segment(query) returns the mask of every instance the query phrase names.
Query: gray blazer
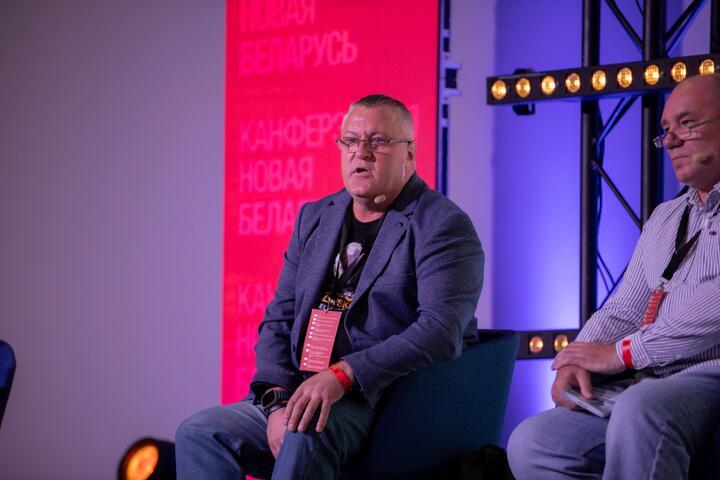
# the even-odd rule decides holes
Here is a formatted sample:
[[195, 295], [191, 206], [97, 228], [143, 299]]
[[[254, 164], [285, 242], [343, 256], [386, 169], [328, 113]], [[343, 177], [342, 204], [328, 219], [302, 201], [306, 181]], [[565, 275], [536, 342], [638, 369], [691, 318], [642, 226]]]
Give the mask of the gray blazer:
[[[352, 367], [357, 386], [371, 405], [375, 405], [384, 389], [396, 379], [435, 362], [448, 361], [460, 355], [464, 342], [471, 342], [477, 335], [474, 314], [482, 286], [484, 256], [478, 237], [468, 216], [451, 201], [426, 185], [417, 175], [413, 175], [386, 214], [362, 273], [350, 307], [345, 316], [345, 326], [354, 352], [343, 357]], [[299, 352], [311, 310], [316, 307], [323, 292], [337, 249], [342, 223], [351, 198], [347, 191], [342, 191], [303, 206], [297, 218], [273, 300], [269, 304], [259, 328], [259, 338], [255, 348], [257, 370], [251, 385], [272, 384], [294, 390], [306, 377], [298, 370]]]

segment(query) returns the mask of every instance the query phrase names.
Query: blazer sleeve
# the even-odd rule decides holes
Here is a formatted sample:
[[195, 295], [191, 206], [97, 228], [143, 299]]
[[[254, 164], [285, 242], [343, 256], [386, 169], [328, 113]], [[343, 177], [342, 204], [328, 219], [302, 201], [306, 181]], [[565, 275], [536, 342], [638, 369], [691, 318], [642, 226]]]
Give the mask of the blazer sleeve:
[[258, 339], [255, 347], [256, 359], [256, 372], [251, 382], [251, 389], [256, 396], [260, 393], [269, 385], [281, 386], [289, 390], [294, 390], [301, 381], [299, 373], [292, 362], [291, 341], [290, 337], [295, 315], [295, 289], [296, 275], [302, 252], [301, 226], [306, 205], [301, 208], [297, 218], [288, 248], [284, 255], [283, 265], [274, 296], [265, 311], [264, 316], [259, 326]]

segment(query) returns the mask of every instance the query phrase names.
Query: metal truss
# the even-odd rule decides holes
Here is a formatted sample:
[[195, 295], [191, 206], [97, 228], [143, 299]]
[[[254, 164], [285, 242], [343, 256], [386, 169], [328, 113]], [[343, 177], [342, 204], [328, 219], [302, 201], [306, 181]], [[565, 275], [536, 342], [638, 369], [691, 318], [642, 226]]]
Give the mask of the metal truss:
[[[654, 147], [651, 140], [660, 130], [660, 117], [664, 104], [664, 96], [667, 89], [643, 90], [628, 92], [620, 97], [611, 114], [603, 121], [598, 103], [603, 94], [577, 97], [581, 104], [581, 165], [580, 180], [581, 184], [580, 247], [580, 326], [581, 328], [598, 307], [597, 288], [598, 271], [604, 282], [608, 276], [611, 283], [606, 284], [608, 292], [601, 304], [605, 302], [620, 281], [624, 272], [614, 279], [599, 253], [598, 240], [601, 186], [603, 182], [617, 199], [636, 226], [640, 228], [663, 198], [663, 163], [662, 152]], [[603, 166], [604, 142], [613, 129], [639, 97], [641, 101], [641, 193], [640, 212], [635, 212]], [[642, 38], [634, 29], [614, 0], [604, 1], [642, 56], [644, 62], [667, 58], [678, 44], [707, 0], [694, 0], [681, 14], [670, 28], [666, 29], [666, 0], [643, 0], [643, 27]], [[519, 358], [551, 358], [577, 335], [578, 330], [521, 331]], [[601, 0], [583, 0], [582, 15], [582, 68], [587, 69], [599, 68]], [[711, 17], [709, 50], [711, 54], [720, 53], [720, 0], [710, 0]], [[531, 106], [520, 109], [519, 113], [529, 114], [535, 109]], [[528, 104], [519, 99], [507, 103]], [[618, 96], [617, 90], [611, 95]], [[489, 103], [494, 103], [488, 95]]]

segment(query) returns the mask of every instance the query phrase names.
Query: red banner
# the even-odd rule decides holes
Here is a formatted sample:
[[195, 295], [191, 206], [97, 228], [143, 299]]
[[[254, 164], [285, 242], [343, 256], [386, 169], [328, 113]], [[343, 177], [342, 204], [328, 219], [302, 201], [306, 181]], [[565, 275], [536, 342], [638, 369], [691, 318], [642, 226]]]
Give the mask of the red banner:
[[341, 2], [332, 0], [227, 0], [226, 140], [222, 376], [222, 403], [231, 403], [246, 395], [254, 369], [254, 350], [258, 325], [268, 302], [272, 299], [283, 257], [300, 205], [343, 188], [339, 165], [340, 154], [334, 142], [349, 104], [367, 94], [383, 92], [406, 103], [414, 116], [418, 174], [433, 187], [436, 182], [439, 2], [427, 0]]

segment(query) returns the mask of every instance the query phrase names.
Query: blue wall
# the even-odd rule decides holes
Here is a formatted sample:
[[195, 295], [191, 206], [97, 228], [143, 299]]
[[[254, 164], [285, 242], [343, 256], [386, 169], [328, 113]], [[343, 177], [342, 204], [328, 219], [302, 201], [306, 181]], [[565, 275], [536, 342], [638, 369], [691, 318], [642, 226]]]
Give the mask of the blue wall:
[[[537, 103], [535, 116], [516, 116], [510, 107], [494, 107], [493, 186], [493, 241], [495, 257], [492, 275], [494, 292], [493, 315], [495, 327], [520, 330], [577, 328], [579, 324], [579, 240], [580, 106], [578, 102]], [[540, 71], [581, 65], [581, 1], [547, 1], [515, 0], [496, 3], [495, 74], [512, 73], [515, 68], [533, 68]], [[617, 126], [606, 142], [604, 166], [635, 210], [639, 212], [640, 158], [640, 103], [639, 99]], [[503, 443], [516, 424], [526, 417], [553, 406], [549, 391], [554, 377], [549, 360], [527, 360], [516, 363]], [[610, 191], [603, 186], [603, 206], [599, 237], [600, 251], [615, 277], [621, 273], [631, 254], [639, 232]], [[641, 54], [632, 44], [612, 14], [603, 3], [600, 62], [605, 63], [641, 60]], [[626, 1], [619, 4], [638, 32], [642, 35], [641, 15], [634, 2]], [[666, 159], [666, 197], [673, 197], [678, 188]], [[607, 119], [618, 99], [601, 100], [602, 117]], [[668, 17], [672, 23], [680, 11], [680, 2], [671, 2]], [[599, 278], [598, 297], [603, 299], [607, 290]]]

